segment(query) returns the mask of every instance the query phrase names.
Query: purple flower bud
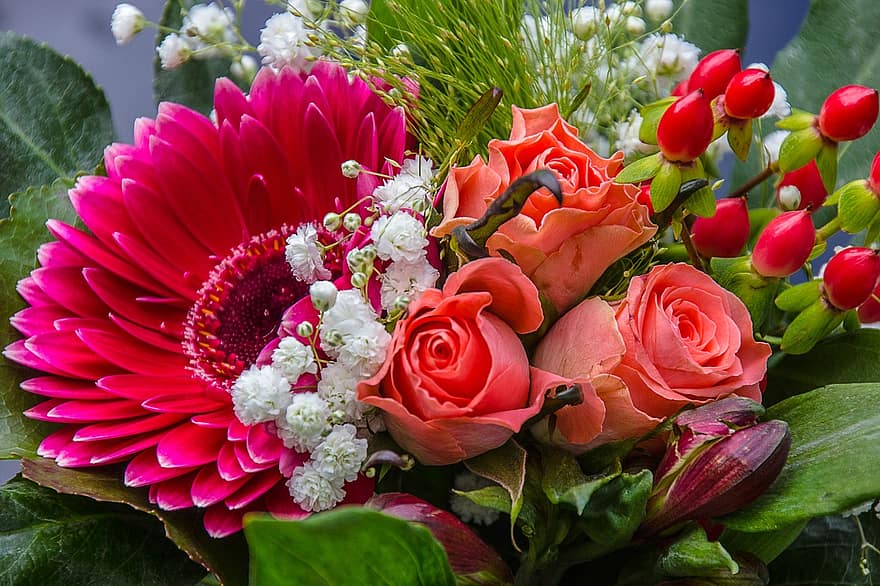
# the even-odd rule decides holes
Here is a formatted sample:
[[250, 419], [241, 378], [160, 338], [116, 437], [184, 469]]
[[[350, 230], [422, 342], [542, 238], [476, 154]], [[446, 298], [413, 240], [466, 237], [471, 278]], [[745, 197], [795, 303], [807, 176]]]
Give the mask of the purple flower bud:
[[458, 577], [466, 577], [469, 584], [484, 585], [512, 584], [513, 578], [511, 571], [492, 548], [486, 544], [466, 525], [452, 514], [414, 496], [404, 493], [385, 493], [376, 495], [367, 502], [367, 506], [398, 518], [422, 524], [426, 526], [445, 549], [453, 571]]
[[655, 534], [682, 521], [713, 518], [738, 510], [759, 496], [773, 483], [785, 463], [791, 443], [788, 425], [784, 421], [773, 420], [738, 430], [711, 442], [705, 447], [693, 450], [680, 466], [656, 481], [654, 491], [648, 502], [646, 520], [639, 530], [642, 535]]

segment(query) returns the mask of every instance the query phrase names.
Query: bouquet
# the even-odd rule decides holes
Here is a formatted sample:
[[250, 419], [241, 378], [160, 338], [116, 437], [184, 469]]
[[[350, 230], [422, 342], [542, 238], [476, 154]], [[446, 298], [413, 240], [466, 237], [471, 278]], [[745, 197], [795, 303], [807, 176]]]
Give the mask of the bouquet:
[[880, 575], [880, 441], [880, 168], [876, 50], [867, 24], [880, 19], [880, 7], [869, 0], [814, 0], [802, 31], [771, 66], [742, 62], [747, 3], [709, 0], [567, 1], [290, 0], [276, 3], [255, 44], [241, 24], [245, 1], [168, 1], [158, 23], [129, 3], [116, 6], [110, 29], [120, 45], [146, 29], [156, 30], [156, 116], [135, 120], [132, 144], [115, 142], [104, 95], [75, 63], [25, 38], [4, 32], [0, 116], [0, 184], [11, 196], [0, 231], [6, 333], [0, 406], [0, 457], [22, 459], [22, 473], [0, 489], [0, 576], [6, 584], [869, 584]]

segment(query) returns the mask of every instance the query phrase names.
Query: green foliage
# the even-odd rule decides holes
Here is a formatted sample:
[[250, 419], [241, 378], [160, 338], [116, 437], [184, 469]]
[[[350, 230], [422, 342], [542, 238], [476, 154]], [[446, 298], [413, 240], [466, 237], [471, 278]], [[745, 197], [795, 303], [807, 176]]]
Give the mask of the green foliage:
[[612, 477], [609, 481], [598, 488], [589, 500], [589, 504], [582, 514], [579, 525], [592, 540], [600, 544], [614, 546], [628, 543], [645, 517], [647, 501], [651, 491], [653, 480], [651, 471], [643, 470], [636, 474], [622, 473]]
[[[444, 549], [424, 526], [407, 522], [369, 509], [354, 507], [344, 507], [313, 516], [302, 521], [278, 521], [265, 516], [252, 516], [246, 519], [245, 531], [251, 554], [251, 584], [266, 586], [296, 584], [319, 584], [329, 586], [376, 584], [453, 585], [455, 580]], [[347, 555], [352, 556], [349, 563], [340, 563]]]
[[678, 11], [672, 19], [675, 32], [682, 35], [689, 41], [701, 48], [704, 54], [720, 49], [739, 48], [744, 47], [748, 30], [748, 0], [677, 0], [675, 4]]
[[781, 554], [800, 535], [808, 521], [801, 521], [776, 530], [756, 533], [752, 532], [741, 532], [729, 529], [725, 530], [721, 538], [721, 542], [729, 552], [745, 552], [753, 555], [765, 563], [769, 563]]
[[766, 419], [780, 419], [788, 423], [792, 438], [792, 445], [785, 468], [771, 487], [753, 503], [721, 520], [726, 526], [739, 531], [761, 532], [784, 528], [813, 517], [841, 513], [880, 494], [880, 469], [875, 465], [880, 458], [880, 383], [831, 385], [781, 401], [767, 410]]
[[145, 490], [125, 487], [116, 473], [104, 471], [65, 469], [46, 459], [25, 459], [22, 463], [22, 474], [29, 480], [63, 494], [88, 497], [104, 504], [94, 506], [114, 511], [112, 503], [127, 505], [128, 514], [149, 520], [151, 516], [161, 521], [165, 528], [165, 536], [194, 561], [218, 577], [224, 586], [241, 586], [246, 583], [247, 569], [246, 549], [242, 536], [238, 535], [223, 539], [215, 539], [208, 536], [202, 526], [200, 515], [193, 509], [178, 511], [166, 511], [159, 509], [148, 502]]
[[510, 509], [511, 525], [514, 525], [523, 505], [523, 492], [526, 475], [526, 451], [512, 439], [501, 447], [466, 461], [465, 465], [473, 473], [497, 483], [507, 491], [511, 504]]
[[111, 505], [76, 496], [62, 495], [17, 477], [0, 489], [0, 583], [14, 585], [39, 584], [43, 586], [64, 586], [84, 584], [137, 584], [142, 585], [195, 584], [205, 572], [164, 537], [161, 524], [154, 518], [121, 505]]
[[[0, 299], [0, 314], [4, 323], [0, 329], [0, 346], [5, 347], [19, 336], [9, 324], [9, 317], [24, 307], [24, 301], [15, 293], [16, 283], [27, 275], [36, 265], [36, 251], [39, 245], [52, 238], [44, 224], [47, 218], [56, 218], [69, 223], [74, 223], [76, 216], [66, 196], [67, 182], [60, 180], [49, 186], [34, 188], [10, 196], [10, 218], [0, 220], [0, 286], [4, 293]], [[0, 458], [11, 458], [34, 453], [39, 442], [46, 433], [46, 424], [26, 419], [21, 412], [34, 405], [37, 399], [23, 391], [17, 386], [25, 377], [25, 369], [3, 359], [0, 363]]]
[[[170, 101], [185, 105], [206, 115], [213, 109], [213, 93], [216, 79], [228, 75], [232, 61], [228, 58], [222, 57], [200, 60], [192, 59], [172, 70], [163, 70], [157, 56], [154, 61], [153, 93], [155, 102]], [[194, 3], [188, 0], [167, 0], [159, 24], [165, 28], [177, 30], [182, 26], [184, 11]], [[157, 34], [156, 43], [157, 48], [169, 33], [161, 31]]]
[[721, 572], [728, 572], [735, 575], [739, 570], [739, 566], [721, 544], [716, 541], [709, 541], [704, 529], [697, 525], [693, 525], [677, 540], [662, 553], [657, 563], [657, 567], [663, 575], [674, 577], [714, 576]]
[[[2, 32], [0, 36], [0, 197], [35, 186], [49, 183], [61, 177], [72, 177], [78, 170], [94, 168], [100, 161], [104, 147], [114, 139], [109, 107], [103, 93], [77, 64], [43, 45], [9, 32]], [[4, 202], [0, 207], [0, 216], [5, 216], [7, 209]]]

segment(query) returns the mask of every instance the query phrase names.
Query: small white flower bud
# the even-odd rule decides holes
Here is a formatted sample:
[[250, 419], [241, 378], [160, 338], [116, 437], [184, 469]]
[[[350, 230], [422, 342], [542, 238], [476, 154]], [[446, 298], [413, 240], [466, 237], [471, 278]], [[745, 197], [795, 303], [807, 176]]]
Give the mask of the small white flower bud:
[[394, 301], [392, 305], [392, 312], [401, 312], [405, 311], [410, 303], [410, 298], [406, 296], [398, 296]]
[[339, 5], [340, 15], [344, 24], [349, 27], [353, 27], [365, 24], [369, 11], [369, 6], [362, 0], [343, 0]]
[[673, 25], [671, 21], [670, 20], [666, 20], [660, 25], [659, 29], [661, 33], [668, 34], [672, 32], [673, 30]]
[[351, 212], [345, 215], [343, 219], [343, 225], [347, 231], [354, 232], [361, 226], [362, 222], [362, 218], [356, 213]]
[[407, 45], [403, 43], [401, 43], [392, 48], [391, 53], [393, 57], [401, 59], [410, 57], [411, 53]]
[[334, 330], [333, 331], [325, 332], [323, 334], [323, 340], [327, 343], [332, 347], [337, 347], [342, 345], [345, 341], [343, 334], [338, 331]]
[[599, 26], [602, 21], [602, 15], [597, 8], [589, 6], [585, 6], [571, 11], [570, 16], [572, 24], [572, 31], [576, 37], [582, 40], [589, 40], [598, 32]]
[[334, 305], [336, 301], [338, 293], [337, 287], [331, 281], [323, 280], [314, 282], [310, 287], [309, 291], [313, 306], [319, 311], [326, 311]]
[[366, 274], [362, 272], [354, 272], [351, 277], [351, 284], [356, 288], [362, 288], [367, 285], [368, 278]]
[[300, 323], [296, 326], [296, 334], [303, 338], [310, 338], [314, 333], [314, 326], [309, 322], [305, 321]]
[[629, 0], [626, 1], [619, 4], [620, 15], [628, 16], [638, 16], [642, 14], [641, 7], [637, 4], [639, 3]]
[[377, 256], [377, 248], [373, 245], [367, 245], [360, 249], [364, 261], [370, 264], [374, 261]]
[[787, 185], [780, 188], [778, 192], [778, 199], [781, 206], [784, 210], [788, 211], [797, 209], [801, 202], [801, 194], [799, 189], [793, 185]]
[[674, 9], [674, 5], [673, 0], [646, 0], [644, 10], [649, 19], [655, 22], [668, 18], [672, 13]]
[[625, 28], [628, 33], [635, 36], [639, 35], [644, 34], [646, 30], [646, 26], [645, 22], [640, 18], [631, 16], [626, 18], [625, 23]]
[[131, 4], [121, 3], [115, 8], [111, 18], [111, 31], [118, 45], [122, 45], [127, 43], [133, 39], [136, 34], [143, 30], [146, 23], [144, 15], [141, 10]]
[[163, 69], [168, 70], [175, 69], [190, 59], [193, 53], [191, 48], [187, 42], [177, 34], [172, 33], [166, 36], [160, 45], [156, 49]]
[[233, 62], [230, 68], [231, 75], [239, 80], [250, 82], [253, 80], [258, 68], [258, 63], [251, 55], [242, 55], [240, 60]]
[[356, 160], [347, 160], [341, 164], [341, 171], [343, 175], [348, 178], [357, 178], [363, 169], [362, 165]]
[[338, 213], [330, 212], [325, 215], [322, 222], [323, 226], [329, 231], [335, 231], [341, 226], [342, 222], [342, 218]]

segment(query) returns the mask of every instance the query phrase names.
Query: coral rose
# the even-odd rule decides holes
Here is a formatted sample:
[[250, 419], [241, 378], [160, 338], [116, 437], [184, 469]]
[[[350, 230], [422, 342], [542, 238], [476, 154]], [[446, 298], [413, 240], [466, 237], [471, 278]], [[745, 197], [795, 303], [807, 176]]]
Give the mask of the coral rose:
[[374, 377], [358, 385], [358, 400], [384, 410], [384, 421], [393, 438], [421, 462], [428, 465], [447, 465], [478, 455], [501, 445], [529, 419], [541, 410], [544, 394], [530, 389], [530, 368], [525, 349], [516, 334], [532, 332], [542, 324], [543, 316], [537, 289], [516, 265], [499, 258], [486, 258], [469, 263], [450, 276], [442, 290], [430, 289], [410, 305], [408, 316], [397, 324], [384, 364]]
[[750, 316], [740, 299], [720, 286], [707, 275], [684, 263], [655, 266], [649, 273], [632, 279], [626, 297], [614, 310], [603, 301], [593, 298], [584, 301], [560, 319], [542, 340], [534, 355], [533, 394], [565, 384], [580, 383], [585, 392], [584, 404], [564, 408], [557, 412], [556, 437], [548, 438], [546, 424], [536, 425], [535, 434], [576, 451], [583, 451], [606, 442], [642, 435], [687, 404], [702, 404], [733, 394], [761, 401], [760, 386], [771, 351], [769, 345], [754, 341]]
[[451, 169], [446, 185], [443, 200], [443, 222], [432, 232], [437, 237], [448, 235], [457, 226], [471, 223], [483, 215], [490, 203], [502, 194], [512, 181], [541, 168], [553, 171], [562, 186], [563, 202], [561, 208], [549, 191], [543, 189], [531, 196], [520, 214], [502, 226], [486, 243], [491, 255], [509, 254], [561, 313], [583, 298], [605, 270], [618, 259], [648, 241], [657, 229], [651, 222], [648, 208], [637, 201], [638, 189], [631, 185], [617, 185], [612, 180], [622, 167], [623, 153], [618, 153], [607, 159], [600, 157], [579, 140], [577, 129], [560, 118], [556, 104], [552, 104], [533, 110], [513, 108], [513, 123], [509, 141], [496, 140], [490, 141], [488, 165], [478, 156], [469, 166]]

